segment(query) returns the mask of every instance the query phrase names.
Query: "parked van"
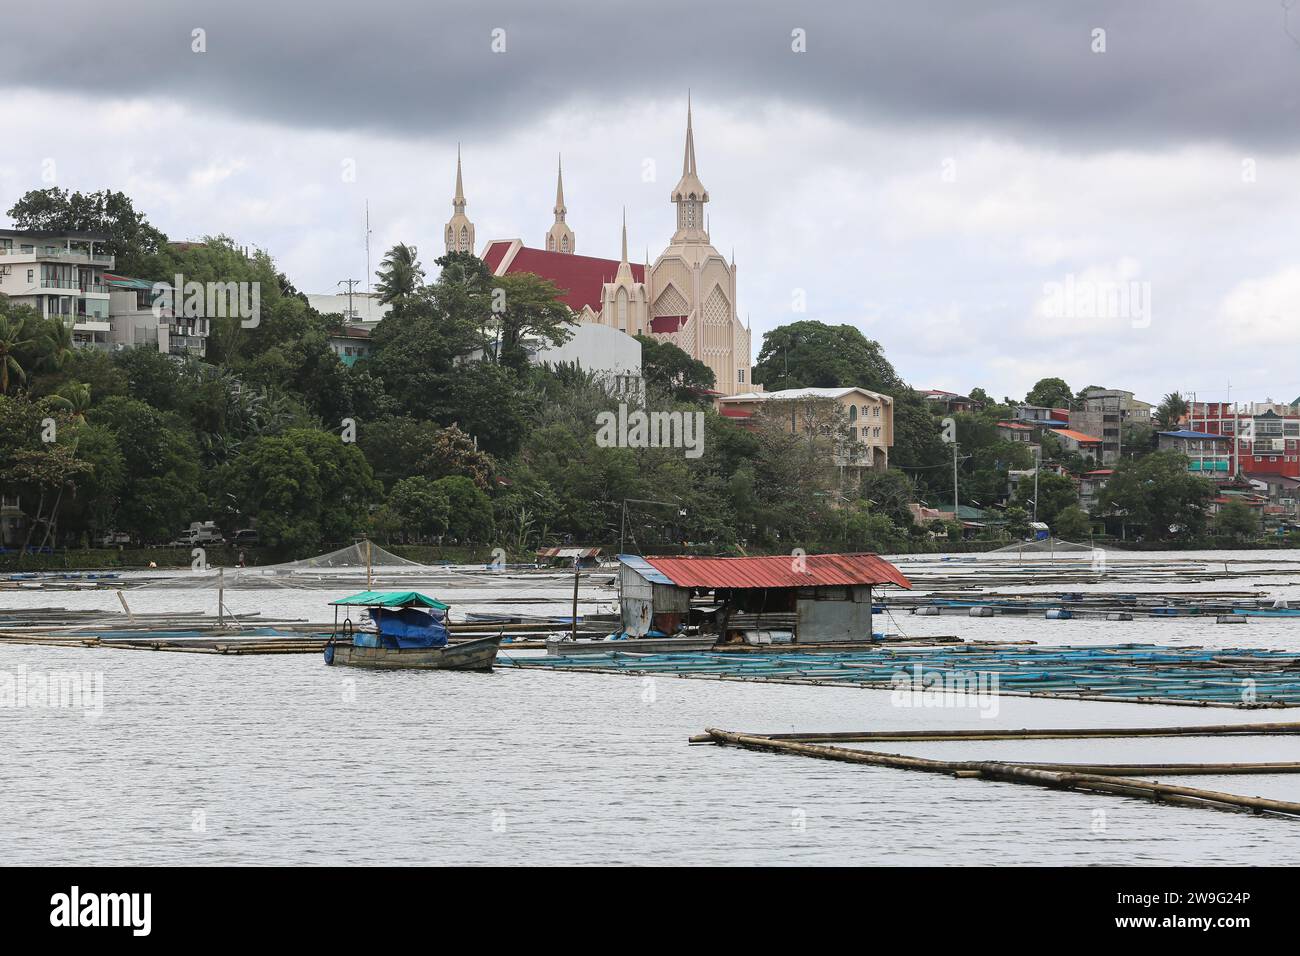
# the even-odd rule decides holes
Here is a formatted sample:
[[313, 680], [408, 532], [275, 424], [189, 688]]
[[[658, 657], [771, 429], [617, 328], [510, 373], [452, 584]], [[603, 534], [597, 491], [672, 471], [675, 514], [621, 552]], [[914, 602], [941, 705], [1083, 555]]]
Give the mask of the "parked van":
[[213, 521], [192, 522], [190, 527], [172, 543], [177, 546], [189, 546], [209, 544], [224, 544], [224, 538]]

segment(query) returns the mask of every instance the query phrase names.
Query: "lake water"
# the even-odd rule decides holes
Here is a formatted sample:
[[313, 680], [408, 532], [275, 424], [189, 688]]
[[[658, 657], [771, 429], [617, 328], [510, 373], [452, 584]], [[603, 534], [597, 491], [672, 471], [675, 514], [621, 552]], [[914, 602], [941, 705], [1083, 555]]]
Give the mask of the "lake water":
[[[5, 862], [17, 864], [427, 863], [686, 864], [1300, 864], [1300, 821], [1149, 805], [1145, 802], [687, 744], [687, 737], [710, 726], [757, 732], [960, 727], [1138, 726], [1300, 719], [1292, 709], [1259, 711], [1003, 698], [996, 719], [980, 718], [978, 710], [895, 708], [887, 691], [497, 669], [493, 674], [381, 673], [326, 667], [317, 655], [228, 657], [101, 649], [0, 645], [0, 671], [103, 673], [104, 713], [92, 721], [74, 710], [0, 708], [0, 780], [7, 804], [0, 825]], [[1143, 642], [1300, 648], [1294, 623], [1272, 619], [1229, 628], [1195, 620], [1112, 622], [897, 617], [887, 630], [1057, 644]], [[1297, 737], [1243, 739], [905, 743], [880, 748], [932, 757], [1160, 762], [1299, 759]], [[228, 591], [231, 609], [325, 619], [329, 591]], [[1185, 785], [1300, 801], [1300, 776], [1177, 777]], [[113, 592], [0, 592], [0, 606], [118, 607]], [[211, 595], [162, 587], [128, 593], [133, 610], [200, 610]], [[1278, 594], [1300, 597], [1299, 576], [1262, 578]], [[1255, 581], [1246, 577], [1188, 590], [1245, 590]], [[453, 604], [468, 609], [488, 592], [452, 592]]]

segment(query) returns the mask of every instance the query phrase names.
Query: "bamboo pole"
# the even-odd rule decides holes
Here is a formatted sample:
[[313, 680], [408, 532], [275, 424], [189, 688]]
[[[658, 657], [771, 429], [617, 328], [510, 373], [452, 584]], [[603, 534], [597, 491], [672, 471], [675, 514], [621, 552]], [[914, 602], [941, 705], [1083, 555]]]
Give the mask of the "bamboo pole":
[[812, 745], [708, 728], [705, 732], [717, 741], [749, 749], [894, 768], [947, 774], [977, 772], [981, 778], [1060, 789], [1110, 793], [1184, 805], [1243, 812], [1265, 812], [1300, 818], [1300, 804], [1172, 785], [1130, 780], [1104, 775], [1036, 769], [1026, 765], [981, 761], [943, 761], [820, 745]]
[[[924, 730], [827, 732], [823, 733], [779, 733], [756, 735], [771, 739], [809, 743], [830, 741], [847, 742], [863, 742], [877, 740], [922, 741], [1097, 738], [1207, 736], [1300, 735], [1300, 722], [1276, 722], [1270, 723], [1130, 728], [1017, 729], [1013, 730]], [[707, 733], [691, 740], [708, 740]]]

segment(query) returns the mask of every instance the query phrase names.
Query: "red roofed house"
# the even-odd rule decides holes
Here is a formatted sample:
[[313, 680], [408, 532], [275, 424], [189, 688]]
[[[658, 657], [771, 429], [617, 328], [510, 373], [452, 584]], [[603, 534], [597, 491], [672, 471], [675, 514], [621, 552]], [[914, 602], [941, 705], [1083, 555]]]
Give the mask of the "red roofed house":
[[1067, 428], [1055, 428], [1051, 433], [1059, 439], [1062, 447], [1069, 451], [1076, 451], [1085, 456], [1091, 456], [1100, 461], [1102, 446], [1102, 438], [1092, 436]]
[[786, 643], [869, 642], [872, 637], [872, 587], [891, 586], [910, 589], [912, 585], [897, 567], [876, 555], [859, 553], [730, 558], [620, 555], [620, 605], [624, 632], [633, 636], [670, 636], [680, 632], [691, 613], [691, 596], [709, 594], [710, 618], [701, 625], [701, 634], [713, 633], [722, 642], [772, 643], [778, 639], [773, 634], [783, 634]]
[[[628, 259], [626, 218], [623, 227], [621, 260], [576, 255], [576, 236], [567, 223], [561, 170], [558, 174], [554, 221], [544, 240], [545, 248], [527, 248], [519, 238], [488, 241], [480, 256], [494, 276], [530, 272], [554, 283], [562, 292], [561, 297], [581, 322], [602, 324], [630, 335], [642, 334], [675, 344], [713, 370], [717, 392], [726, 395], [752, 391], [750, 333], [737, 317], [736, 269], [711, 244], [703, 208], [710, 197], [697, 175], [691, 116], [689, 106], [682, 176], [669, 197], [677, 208], [677, 228], [669, 243], [654, 263], [632, 264]], [[474, 226], [466, 217], [459, 153], [454, 214], [444, 229], [447, 251], [474, 251]]]

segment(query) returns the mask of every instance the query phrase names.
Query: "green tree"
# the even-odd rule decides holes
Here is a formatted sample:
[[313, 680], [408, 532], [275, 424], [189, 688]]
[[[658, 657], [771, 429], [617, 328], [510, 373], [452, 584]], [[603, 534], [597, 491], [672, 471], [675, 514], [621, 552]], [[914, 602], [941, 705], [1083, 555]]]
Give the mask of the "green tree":
[[1047, 377], [1039, 380], [1026, 396], [1026, 404], [1052, 408], [1058, 407], [1067, 408], [1072, 404], [1074, 397], [1073, 393], [1065, 381], [1057, 377]]
[[1091, 529], [1091, 522], [1087, 513], [1077, 505], [1071, 505], [1058, 512], [1051, 526], [1056, 537], [1071, 542], [1080, 542], [1089, 537]]
[[492, 292], [492, 324], [495, 334], [493, 355], [500, 364], [521, 372], [528, 368], [530, 343], [560, 346], [571, 337], [576, 320], [570, 309], [558, 299], [559, 290], [549, 281], [528, 273], [494, 277]]
[[[1077, 506], [1078, 500], [1078, 487], [1072, 478], [1052, 472], [1040, 472], [1038, 479], [1038, 506], [1036, 510], [1037, 520], [1054, 527], [1059, 515], [1070, 507]], [[1032, 514], [1036, 513], [1033, 508], [1034, 483], [1031, 477], [1022, 479], [1017, 488], [1016, 503]]]
[[417, 476], [404, 479], [396, 483], [389, 495], [387, 506], [401, 520], [403, 529], [419, 537], [436, 536], [446, 532], [449, 525], [451, 503], [444, 489], [428, 478]]
[[431, 488], [448, 502], [448, 517], [447, 532], [461, 542], [485, 542], [491, 537], [493, 526], [493, 514], [491, 502], [483, 491], [476, 487], [470, 479], [460, 476], [450, 476], [432, 483]]
[[1031, 535], [1030, 516], [1023, 507], [1013, 506], [1005, 510], [1006, 530], [1013, 540], [1024, 540]]
[[92, 409], [89, 421], [112, 432], [126, 466], [121, 497], [116, 506], [118, 530], [129, 533], [143, 542], [164, 542], [172, 539], [180, 530], [208, 509], [201, 492], [198, 448], [191, 432], [178, 416], [160, 411], [137, 399], [112, 397]]
[[763, 384], [770, 391], [792, 388], [815, 387], [860, 387], [893, 395], [904, 385], [887, 359], [879, 343], [866, 338], [860, 330], [851, 325], [829, 326], [821, 322], [805, 320], [778, 327], [765, 334], [763, 345], [753, 371], [754, 382]]
[[365, 527], [369, 506], [381, 497], [381, 489], [362, 453], [355, 445], [342, 442], [337, 435], [313, 429], [292, 429], [281, 435], [260, 437], [244, 445], [233, 462], [223, 483], [243, 516], [256, 519], [260, 541], [283, 554], [304, 555], [324, 542], [341, 543]]
[[713, 389], [715, 384], [715, 374], [706, 364], [694, 358], [677, 346], [669, 342], [662, 342], [646, 335], [637, 335], [636, 339], [642, 346], [642, 376], [648, 388], [661, 390], [669, 394], [677, 401], [696, 401], [707, 400], [706, 392]]
[[130, 198], [123, 193], [105, 189], [91, 193], [71, 192], [57, 187], [28, 191], [7, 212], [16, 228], [49, 231], [70, 231], [99, 233], [109, 236], [103, 250], [116, 257], [114, 268], [120, 275], [151, 277], [156, 267], [157, 256], [167, 240], [164, 234], [150, 224], [144, 214], [136, 211]]
[[1234, 500], [1223, 505], [1215, 518], [1215, 532], [1239, 542], [1247, 541], [1258, 536], [1260, 528], [1259, 518], [1251, 507], [1242, 501]]
[[1112, 522], [1125, 528], [1138, 527], [1146, 539], [1162, 541], [1181, 536], [1199, 537], [1205, 530], [1208, 504], [1215, 494], [1214, 484], [1208, 479], [1188, 474], [1188, 459], [1176, 451], [1153, 452], [1141, 458], [1124, 460], [1118, 463], [1099, 500], [1099, 511]]

